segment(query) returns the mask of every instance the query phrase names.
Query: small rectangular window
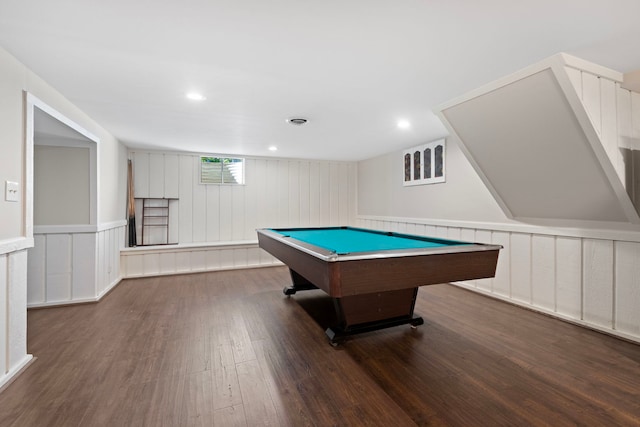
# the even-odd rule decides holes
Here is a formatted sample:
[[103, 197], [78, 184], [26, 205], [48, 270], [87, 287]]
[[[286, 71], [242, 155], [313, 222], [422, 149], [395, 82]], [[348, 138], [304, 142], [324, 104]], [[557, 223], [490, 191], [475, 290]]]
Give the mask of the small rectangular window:
[[408, 186], [440, 183], [445, 182], [445, 139], [441, 139], [407, 150], [403, 150], [404, 176], [403, 186]]
[[201, 156], [200, 161], [200, 182], [203, 184], [233, 184], [240, 185], [244, 184], [244, 159], [240, 158], [218, 157]]

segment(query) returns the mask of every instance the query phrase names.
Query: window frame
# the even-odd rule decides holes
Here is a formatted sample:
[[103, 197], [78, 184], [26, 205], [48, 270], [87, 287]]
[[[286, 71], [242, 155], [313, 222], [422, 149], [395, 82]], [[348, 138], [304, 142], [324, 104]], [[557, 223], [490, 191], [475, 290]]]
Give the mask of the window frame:
[[[446, 182], [446, 139], [440, 139], [418, 146], [404, 150], [402, 158], [404, 175], [403, 180], [403, 186], [410, 186], [440, 183]], [[429, 153], [429, 169], [425, 167], [427, 163], [424, 156], [427, 152]], [[416, 166], [419, 168], [419, 178], [415, 178]], [[430, 172], [430, 177], [426, 177], [427, 172]], [[441, 160], [441, 162], [436, 162], [436, 160]], [[442, 169], [437, 169], [439, 165]], [[435, 174], [440, 172], [440, 176]]]
[[[199, 155], [199, 183], [202, 185], [233, 185], [231, 186], [245, 185], [246, 159], [242, 157], [238, 157], [222, 155]], [[233, 163], [240, 163], [241, 165], [240, 182], [224, 182], [224, 174], [222, 169], [220, 176], [222, 182], [214, 182], [205, 180], [203, 172], [204, 171], [203, 166], [207, 163], [217, 163], [215, 162], [207, 162], [203, 159], [219, 159], [221, 164], [225, 164], [225, 160], [229, 160]]]

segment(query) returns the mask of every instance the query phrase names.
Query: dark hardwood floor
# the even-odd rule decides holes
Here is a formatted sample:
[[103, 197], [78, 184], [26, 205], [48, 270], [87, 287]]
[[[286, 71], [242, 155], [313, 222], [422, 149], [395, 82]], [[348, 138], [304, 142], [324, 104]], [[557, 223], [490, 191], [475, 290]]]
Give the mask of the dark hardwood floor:
[[277, 267], [124, 281], [100, 303], [28, 311], [28, 351], [38, 359], [0, 394], [0, 426], [335, 426], [528, 426], [625, 426], [640, 425], [640, 346], [600, 334], [449, 285], [439, 285], [420, 288], [416, 311], [426, 322], [416, 329], [403, 326], [353, 337], [338, 347], [330, 347], [323, 331], [332, 321], [332, 302], [320, 291], [308, 291], [287, 299], [280, 291], [290, 281], [287, 268]]

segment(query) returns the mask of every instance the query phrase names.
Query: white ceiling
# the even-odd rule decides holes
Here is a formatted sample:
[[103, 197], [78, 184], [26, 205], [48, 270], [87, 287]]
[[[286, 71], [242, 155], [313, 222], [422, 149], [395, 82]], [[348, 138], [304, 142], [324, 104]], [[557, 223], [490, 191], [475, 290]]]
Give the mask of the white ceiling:
[[[0, 0], [0, 44], [124, 143], [131, 147], [211, 153], [306, 158], [359, 160], [433, 140], [447, 133], [432, 111], [436, 105], [561, 51], [625, 73], [640, 69], [640, 0], [585, 1], [581, 0], [402, 0], [323, 0], [183, 0]], [[208, 99], [197, 104], [184, 98], [186, 91], [200, 90]], [[297, 128], [284, 121], [294, 115], [310, 119], [306, 125]], [[395, 126], [399, 117], [411, 120], [412, 129], [402, 131]], [[279, 146], [276, 153], [267, 150], [270, 145]]]

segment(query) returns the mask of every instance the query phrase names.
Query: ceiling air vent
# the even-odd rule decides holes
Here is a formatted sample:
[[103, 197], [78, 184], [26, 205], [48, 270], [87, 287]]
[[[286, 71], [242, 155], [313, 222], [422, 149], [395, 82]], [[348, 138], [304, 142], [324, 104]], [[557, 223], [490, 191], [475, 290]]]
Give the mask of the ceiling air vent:
[[296, 118], [291, 118], [287, 119], [287, 122], [293, 125], [299, 126], [304, 124], [307, 123], [308, 120], [304, 118], [294, 117]]

